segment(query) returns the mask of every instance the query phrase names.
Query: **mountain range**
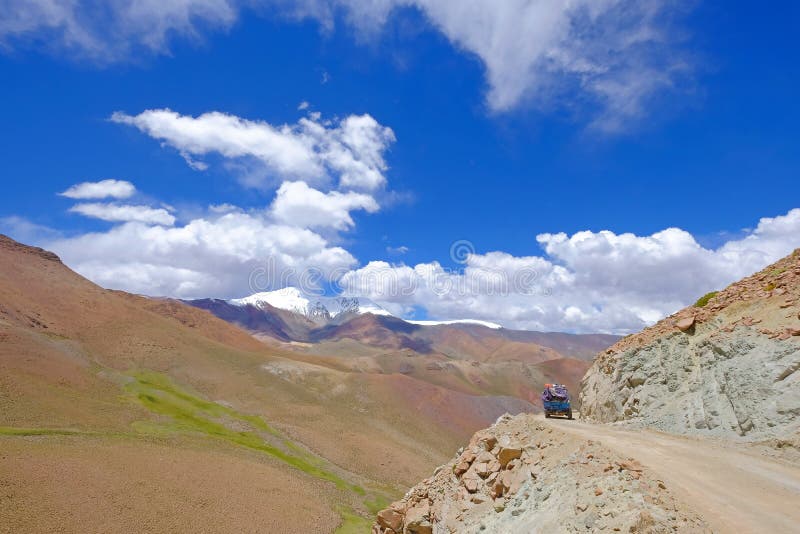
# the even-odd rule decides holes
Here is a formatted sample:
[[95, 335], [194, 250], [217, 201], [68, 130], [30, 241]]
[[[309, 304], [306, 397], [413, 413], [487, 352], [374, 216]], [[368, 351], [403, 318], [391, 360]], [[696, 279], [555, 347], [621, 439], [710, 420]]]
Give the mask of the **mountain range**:
[[274, 291], [257, 293], [240, 299], [203, 299], [183, 301], [193, 306], [207, 310], [222, 319], [237, 325], [262, 339], [290, 342], [322, 343], [347, 339], [380, 349], [408, 349], [427, 354], [435, 352], [451, 358], [473, 357], [480, 360], [509, 359], [515, 356], [526, 361], [552, 359], [564, 357], [589, 360], [598, 352], [618, 340], [618, 336], [598, 334], [576, 335], [562, 333], [509, 330], [496, 323], [472, 319], [436, 321], [432, 320], [407, 320], [396, 317], [373, 301], [359, 297], [331, 297], [305, 296], [298, 288], [289, 287]]
[[158, 530], [251, 530], [301, 532], [367, 528], [372, 514], [449, 456], [465, 439], [503, 414], [538, 410], [532, 402], [544, 382], [566, 378], [576, 388], [594, 346], [609, 346], [613, 338], [518, 332], [472, 324], [416, 325], [391, 316], [366, 313], [336, 316], [320, 321], [318, 316], [273, 307], [208, 300], [187, 304], [177, 300], [150, 298], [100, 287], [67, 268], [55, 254], [0, 236], [0, 467], [4, 505], [0, 507], [0, 523], [13, 531], [132, 531], [149, 524]]
[[527, 410], [538, 411], [538, 395], [545, 382], [561, 382], [575, 391], [593, 356], [620, 338], [596, 333], [587, 335], [510, 330], [493, 323], [469, 320], [455, 321], [407, 321], [392, 315], [372, 301], [356, 298], [309, 298], [295, 288], [285, 288], [277, 291], [256, 294], [246, 298], [229, 300], [209, 299], [186, 301], [190, 305], [206, 310], [218, 317], [245, 330], [263, 342], [292, 352], [295, 359], [345, 372], [403, 375], [428, 383], [469, 394], [508, 396], [524, 402]]
[[[628, 338], [517, 331], [474, 323], [416, 324], [350, 301], [344, 313], [329, 302], [253, 299], [184, 302], [103, 289], [67, 268], [55, 254], [0, 236], [0, 524], [9, 532], [245, 531], [294, 532], [429, 532], [445, 527], [461, 531], [530, 531], [535, 524], [577, 532], [589, 528], [692, 532], [756, 530], [761, 524], [779, 532], [796, 523], [798, 427], [798, 341], [800, 337], [800, 251]], [[582, 421], [543, 420], [536, 400], [544, 382], [565, 382], [582, 404]], [[726, 503], [738, 503], [721, 515], [714, 512]]]

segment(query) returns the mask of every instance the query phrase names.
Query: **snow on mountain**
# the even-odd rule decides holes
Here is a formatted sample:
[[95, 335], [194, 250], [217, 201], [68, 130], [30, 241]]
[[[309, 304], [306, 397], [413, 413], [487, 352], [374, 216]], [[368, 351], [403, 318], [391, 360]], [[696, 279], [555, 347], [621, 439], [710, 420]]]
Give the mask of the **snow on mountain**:
[[275, 308], [286, 310], [309, 317], [327, 317], [332, 318], [341, 314], [350, 313], [361, 314], [370, 313], [376, 315], [392, 316], [392, 314], [368, 299], [353, 297], [330, 297], [306, 296], [299, 289], [292, 287], [288, 287], [274, 291], [257, 293], [240, 299], [232, 299], [227, 302], [239, 306], [251, 305], [257, 308], [264, 308], [266, 303]]
[[309, 300], [302, 296], [298, 289], [291, 287], [287, 287], [279, 290], [268, 292], [261, 292], [239, 299], [231, 299], [227, 301], [231, 304], [241, 306], [251, 305], [257, 308], [264, 308], [264, 304], [268, 304], [273, 307], [286, 310], [305, 314], [309, 304]]
[[493, 329], [499, 329], [503, 328], [502, 325], [486, 321], [469, 319], [464, 319], [460, 320], [445, 320], [441, 321], [429, 320], [406, 320], [406, 322], [417, 325], [424, 326], [450, 325], [459, 324], [467, 324], [478, 325]]
[[[261, 292], [239, 299], [232, 299], [228, 301], [231, 305], [242, 306], [251, 305], [262, 310], [267, 304], [275, 308], [286, 310], [311, 318], [322, 319], [331, 319], [343, 314], [351, 313], [360, 315], [368, 313], [383, 316], [394, 316], [390, 312], [369, 299], [358, 297], [330, 297], [308, 296], [295, 287], [288, 287], [274, 291]], [[502, 325], [486, 321], [469, 319], [453, 320], [404, 320], [408, 323], [421, 326], [454, 325], [462, 324], [483, 326], [492, 329], [501, 329]]]
[[358, 298], [356, 297], [359, 303], [359, 313], [370, 313], [374, 315], [393, 316], [391, 313], [373, 302], [366, 299]]

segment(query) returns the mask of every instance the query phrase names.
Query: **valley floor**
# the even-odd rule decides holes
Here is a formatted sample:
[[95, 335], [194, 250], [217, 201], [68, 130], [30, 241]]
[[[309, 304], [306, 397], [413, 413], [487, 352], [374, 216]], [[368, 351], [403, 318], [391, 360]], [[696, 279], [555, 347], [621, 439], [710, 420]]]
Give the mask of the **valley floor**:
[[552, 424], [569, 434], [597, 442], [623, 456], [634, 458], [659, 476], [674, 495], [692, 506], [715, 532], [798, 532], [800, 525], [800, 466], [764, 456], [743, 446], [697, 438], [672, 435], [646, 430], [633, 430], [585, 422], [552, 420]]

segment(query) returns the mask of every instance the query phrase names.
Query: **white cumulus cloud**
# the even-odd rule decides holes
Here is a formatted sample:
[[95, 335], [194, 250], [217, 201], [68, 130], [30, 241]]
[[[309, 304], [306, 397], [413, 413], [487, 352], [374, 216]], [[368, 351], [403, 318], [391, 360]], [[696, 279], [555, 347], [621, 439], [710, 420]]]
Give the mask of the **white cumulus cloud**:
[[[58, 253], [71, 268], [103, 286], [151, 295], [167, 295], [184, 298], [239, 297], [261, 290], [326, 281], [336, 282], [344, 294], [370, 298], [399, 316], [411, 316], [423, 309], [430, 320], [475, 319], [499, 323], [509, 328], [556, 331], [626, 333], [636, 331], [689, 304], [708, 291], [719, 289], [770, 264], [800, 246], [800, 207], [777, 217], [762, 218], [752, 230], [713, 249], [702, 246], [689, 232], [673, 227], [648, 235], [588, 231], [538, 234], [539, 254], [516, 256], [500, 251], [459, 255], [460, 269], [452, 270], [435, 261], [410, 265], [373, 261], [359, 267], [354, 256], [310, 228], [298, 226], [317, 224], [305, 211], [310, 204], [285, 200], [295, 194], [324, 203], [336, 197], [312, 189], [303, 183], [288, 183], [281, 194], [289, 207], [284, 223], [274, 212], [278, 196], [270, 209], [248, 212], [229, 204], [177, 227], [132, 221], [114, 225], [109, 230], [68, 237], [17, 220], [0, 220], [0, 226], [13, 234], [34, 230], [29, 239]], [[345, 225], [347, 209], [326, 216]], [[321, 227], [331, 229], [333, 224], [319, 222]]]
[[338, 230], [345, 230], [354, 226], [354, 221], [349, 213], [354, 210], [364, 210], [371, 213], [378, 211], [379, 207], [374, 198], [367, 194], [352, 192], [343, 193], [336, 191], [325, 193], [310, 187], [304, 182], [284, 182], [279, 188], [270, 208], [270, 212], [277, 222], [299, 225], [311, 228], [329, 227]]
[[[247, 157], [261, 161], [282, 183], [266, 209], [246, 209], [227, 203], [213, 204], [199, 217], [196, 211], [182, 218], [189, 221], [177, 226], [173, 208], [112, 202], [84, 202], [73, 205], [68, 211], [115, 223], [109, 229], [70, 237], [40, 231], [40, 244], [58, 253], [69, 266], [102, 286], [150, 295], [166, 295], [184, 298], [235, 297], [292, 284], [311, 285], [334, 279], [358, 264], [347, 250], [332, 243], [355, 225], [351, 212], [359, 209], [372, 214], [380, 208], [374, 196], [385, 183], [383, 153], [394, 140], [393, 132], [367, 115], [351, 116], [335, 122], [320, 122], [320, 118], [302, 119], [298, 124], [277, 126], [219, 113], [206, 113], [198, 117], [184, 116], [169, 110], [149, 110], [135, 116], [115, 114], [113, 120], [134, 126], [178, 150], [196, 168], [204, 164], [191, 158], [216, 153], [230, 161]], [[70, 198], [121, 197], [136, 190], [131, 183], [105, 182], [78, 184], [62, 194]], [[291, 179], [301, 176], [321, 182], [335, 182], [327, 192], [310, 186], [306, 181]], [[39, 228], [10, 219], [0, 224], [22, 230]]]
[[544, 250], [545, 256], [516, 257], [503, 252], [467, 255], [462, 271], [447, 270], [437, 262], [408, 266], [374, 262], [345, 274], [338, 283], [346, 293], [366, 296], [401, 316], [423, 307], [431, 318], [444, 319], [476, 318], [502, 323], [505, 327], [564, 331], [626, 333], [636, 331], [693, 302], [708, 291], [719, 289], [772, 263], [800, 246], [800, 209], [793, 209], [785, 215], [761, 219], [754, 230], [715, 249], [702, 247], [690, 233], [677, 228], [671, 228], [646, 236], [586, 231], [578, 232], [570, 236], [563, 233], [538, 235], [537, 240]]
[[196, 218], [181, 226], [168, 227], [132, 222], [116, 225], [106, 231], [88, 233], [74, 237], [46, 240], [42, 245], [59, 254], [70, 267], [100, 285], [148, 295], [166, 295], [184, 298], [222, 297], [240, 297], [258, 291], [300, 283], [300, 277], [312, 272], [324, 277], [356, 265], [356, 259], [343, 248], [330, 245], [326, 239], [308, 229], [278, 224], [256, 213], [232, 212]]
[[111, 120], [118, 123], [130, 125], [178, 150], [195, 169], [205, 170], [205, 163], [195, 161], [194, 157], [215, 153], [230, 159], [250, 158], [259, 162], [265, 167], [267, 175], [250, 172], [247, 185], [265, 185], [276, 178], [321, 182], [334, 178], [342, 188], [373, 190], [381, 187], [387, 182], [384, 173], [388, 167], [382, 155], [395, 140], [394, 131], [381, 125], [370, 115], [352, 115], [335, 123], [325, 123], [313, 118], [302, 118], [295, 124], [274, 126], [264, 121], [254, 121], [219, 112], [208, 112], [196, 117], [185, 115], [166, 109], [147, 110], [134, 116], [119, 112], [113, 113]]
[[111, 179], [107, 179], [96, 182], [85, 182], [74, 185], [58, 194], [67, 198], [78, 199], [90, 199], [113, 198], [122, 199], [131, 197], [136, 191], [135, 186], [130, 182], [122, 180]]
[[81, 203], [71, 207], [68, 211], [86, 216], [112, 222], [122, 222], [135, 221], [144, 223], [171, 226], [175, 223], [175, 217], [163, 208], [152, 208], [148, 206], [138, 205], [130, 205], [111, 203]]

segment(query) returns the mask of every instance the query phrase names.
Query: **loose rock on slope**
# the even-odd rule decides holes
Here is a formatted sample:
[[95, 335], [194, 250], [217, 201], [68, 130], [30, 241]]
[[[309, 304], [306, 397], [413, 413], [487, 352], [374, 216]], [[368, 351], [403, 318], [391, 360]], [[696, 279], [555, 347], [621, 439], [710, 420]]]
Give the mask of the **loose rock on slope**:
[[528, 414], [501, 417], [495, 425], [474, 435], [469, 444], [449, 463], [437, 469], [434, 475], [411, 489], [404, 498], [379, 512], [372, 530], [373, 534], [410, 534], [500, 532], [504, 533], [616, 531], [631, 532], [709, 532], [702, 520], [671, 495], [664, 484], [634, 460], [620, 457], [596, 443], [564, 434], [555, 426]]
[[800, 278], [800, 249], [791, 255], [755, 274], [732, 285], [710, 298], [705, 306], [687, 308], [636, 335], [626, 337], [597, 357], [583, 381], [581, 396], [583, 417], [598, 422], [619, 422], [652, 427], [672, 433], [707, 435], [747, 441], [761, 441], [789, 449], [797, 445], [800, 426]]

